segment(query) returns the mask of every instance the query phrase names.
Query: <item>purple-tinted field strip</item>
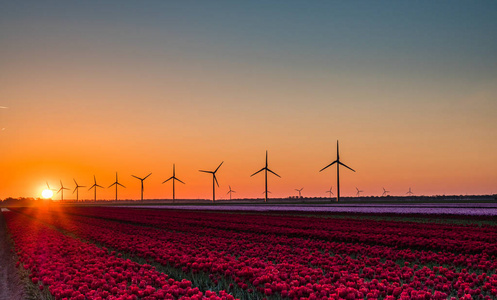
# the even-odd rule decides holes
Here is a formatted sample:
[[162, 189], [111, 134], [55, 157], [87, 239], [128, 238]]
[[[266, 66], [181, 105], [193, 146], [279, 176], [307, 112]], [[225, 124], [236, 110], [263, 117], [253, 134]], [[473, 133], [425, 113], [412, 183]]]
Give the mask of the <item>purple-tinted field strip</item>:
[[307, 212], [340, 212], [363, 213], [414, 214], [437, 214], [483, 216], [497, 216], [497, 204], [489, 203], [479, 203], [471, 204], [466, 203], [464, 204], [422, 204], [382, 205], [378, 204], [372, 205], [344, 204], [318, 205], [229, 205], [217, 204], [212, 206], [206, 205], [191, 205], [159, 206], [151, 205], [139, 206], [142, 208], [165, 209], [204, 210], [243, 211], [271, 212], [276, 211]]

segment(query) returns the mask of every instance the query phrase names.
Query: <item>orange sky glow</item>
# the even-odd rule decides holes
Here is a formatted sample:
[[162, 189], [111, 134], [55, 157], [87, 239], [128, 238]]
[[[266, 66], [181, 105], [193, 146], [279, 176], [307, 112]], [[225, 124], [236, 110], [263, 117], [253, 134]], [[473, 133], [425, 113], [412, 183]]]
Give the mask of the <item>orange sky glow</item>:
[[[333, 17], [318, 12], [331, 8], [309, 7], [309, 15], [299, 15], [301, 28], [285, 19], [295, 12], [288, 7], [275, 10], [279, 18], [227, 5], [222, 8], [237, 16], [237, 22], [214, 7], [157, 7], [157, 13], [148, 17], [152, 8], [130, 6], [114, 13], [86, 10], [65, 4], [50, 8], [64, 13], [50, 15], [49, 8], [8, 4], [0, 13], [0, 37], [3, 48], [0, 57], [0, 199], [11, 197], [40, 197], [47, 182], [57, 190], [60, 182], [72, 190], [64, 193], [66, 199], [73, 199], [74, 177], [80, 185], [91, 186], [95, 174], [98, 184], [107, 187], [114, 182], [116, 171], [124, 188], [119, 189], [120, 199], [140, 199], [140, 182], [130, 175], [143, 176], [153, 173], [145, 182], [145, 199], [172, 198], [172, 183], [161, 183], [172, 175], [172, 165], [176, 163], [176, 176], [187, 184], [176, 184], [176, 198], [207, 199], [212, 198], [212, 177], [197, 170], [211, 170], [224, 161], [217, 175], [220, 185], [216, 197], [227, 198], [228, 185], [235, 191], [234, 198], [263, 197], [264, 175], [249, 176], [264, 166], [265, 151], [269, 150], [269, 167], [283, 178], [269, 175], [270, 197], [297, 196], [295, 189], [303, 187], [302, 196], [323, 198], [331, 185], [336, 192], [336, 167], [318, 172], [336, 158], [336, 141], [340, 140], [340, 158], [357, 172], [341, 169], [342, 196], [355, 196], [357, 186], [367, 196], [381, 195], [383, 186], [394, 195], [405, 195], [410, 186], [415, 195], [497, 194], [497, 66], [495, 53], [497, 45], [482, 33], [495, 31], [495, 19], [488, 15], [489, 22], [473, 23], [482, 35], [463, 32], [450, 19], [427, 16], [433, 23], [418, 23], [416, 15], [409, 16], [403, 32], [397, 32], [401, 19], [380, 20], [366, 10], [356, 13], [365, 14], [353, 27], [332, 23]], [[98, 199], [114, 199], [114, 188], [98, 190]], [[92, 199], [94, 193], [86, 188], [80, 190], [80, 199]], [[433, 37], [411, 34], [418, 31], [433, 32]], [[191, 23], [175, 18], [175, 9], [183, 15]], [[343, 14], [355, 15], [353, 8], [344, 8]], [[436, 44], [443, 36], [445, 43]]]

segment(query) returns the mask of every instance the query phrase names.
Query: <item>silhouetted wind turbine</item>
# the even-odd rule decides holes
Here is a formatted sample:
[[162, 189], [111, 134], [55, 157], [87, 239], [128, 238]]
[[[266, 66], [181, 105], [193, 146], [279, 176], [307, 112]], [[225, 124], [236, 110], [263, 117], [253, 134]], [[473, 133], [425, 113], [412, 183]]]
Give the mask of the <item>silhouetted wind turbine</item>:
[[332, 191], [332, 185], [329, 190], [325, 192], [328, 193], [330, 194], [330, 199], [332, 194], [333, 196], [334, 194]]
[[405, 194], [408, 195], [413, 195], [412, 190], [411, 192], [411, 187], [409, 187], [409, 191]]
[[105, 188], [97, 184], [95, 174], [94, 176], [94, 185], [92, 185], [89, 189], [90, 191], [93, 187], [94, 191], [94, 200], [96, 203], [96, 195], [97, 187], [103, 188]]
[[384, 196], [390, 192], [390, 191], [385, 190], [384, 186], [383, 188], [383, 191], [382, 196]]
[[52, 191], [58, 191], [55, 189], [50, 188], [50, 187], [48, 183], [49, 182], [46, 182], [47, 188]]
[[224, 162], [224, 161], [213, 171], [198, 170], [201, 172], [208, 173], [209, 173], [213, 175], [213, 202], [215, 202], [215, 185], [216, 183], [219, 188], [219, 185], [215, 173], [216, 175], [216, 173], [220, 167]]
[[116, 171], [116, 181], [112, 184], [109, 186], [109, 188], [115, 185], [115, 199], [116, 203], [118, 200], [117, 193], [118, 195], [117, 190], [118, 192], [118, 186], [123, 186], [121, 187], [126, 188], [125, 186], [118, 182], [118, 174]]
[[73, 178], [74, 181], [76, 186], [74, 190], [73, 191], [73, 195], [75, 191], [77, 195], [77, 198], [76, 200], [78, 203], [79, 199], [79, 188], [82, 187], [86, 187], [84, 186], [79, 186], [75, 179]]
[[358, 189], [356, 186], [357, 193], [356, 194], [357, 197], [361, 195], [359, 194], [363, 192], [363, 191]]
[[229, 192], [228, 190], [227, 194], [230, 194], [230, 200], [232, 200], [232, 193], [236, 193], [237, 192], [233, 190], [232, 191], [231, 186], [229, 186]]
[[69, 189], [64, 187], [61, 180], [60, 181], [61, 186], [60, 188], [57, 192], [57, 193], [61, 192], [61, 201], [63, 201], [63, 190], [69, 190]]
[[339, 166], [341, 165], [355, 172], [356, 171], [341, 162], [339, 159], [339, 144], [337, 139], [337, 159], [319, 171], [320, 172], [331, 166], [336, 163], [337, 165], [337, 202], [339, 202], [340, 196], [340, 190], [339, 171]]
[[175, 200], [175, 180], [176, 180], [184, 184], [185, 184], [184, 182], [175, 177], [175, 166], [173, 163], [173, 175], [162, 183], [163, 184], [170, 180], [172, 180], [173, 184], [173, 204]]
[[144, 187], [144, 183], [143, 183], [145, 179], [146, 179], [153, 173], [151, 173], [146, 176], [147, 177], [141, 178], [134, 175], [130, 175], [133, 177], [140, 180], [141, 182], [141, 201], [143, 201], [143, 195]]
[[266, 203], [268, 198], [267, 196], [268, 192], [267, 185], [267, 173], [268, 171], [280, 178], [282, 177], [280, 176], [268, 168], [268, 152], [266, 149], [266, 156], [265, 167], [264, 167], [258, 171], [251, 175], [251, 177], [257, 174], [262, 171], [265, 171], [265, 201]]
[[302, 198], [301, 193], [301, 191], [304, 189], [302, 188], [300, 189], [295, 189], [296, 192], [297, 190], [299, 194], [299, 198]]

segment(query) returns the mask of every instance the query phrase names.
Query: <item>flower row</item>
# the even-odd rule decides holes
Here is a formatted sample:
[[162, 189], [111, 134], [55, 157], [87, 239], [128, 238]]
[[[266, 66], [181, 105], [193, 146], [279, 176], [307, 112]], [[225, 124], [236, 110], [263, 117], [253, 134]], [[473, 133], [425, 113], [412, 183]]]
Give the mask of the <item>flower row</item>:
[[223, 291], [218, 294], [211, 292], [202, 293], [198, 288], [192, 287], [191, 282], [184, 280], [179, 282], [170, 278], [165, 274], [159, 272], [149, 265], [143, 265], [109, 254], [106, 248], [99, 248], [93, 244], [89, 244], [68, 236], [33, 219], [14, 212], [5, 212], [5, 217], [9, 231], [14, 241], [19, 260], [18, 265], [22, 263], [24, 268], [30, 271], [30, 278], [34, 284], [38, 284], [41, 290], [47, 287], [52, 295], [57, 299], [69, 298], [74, 299], [201, 299], [207, 296], [211, 299], [235, 299]]

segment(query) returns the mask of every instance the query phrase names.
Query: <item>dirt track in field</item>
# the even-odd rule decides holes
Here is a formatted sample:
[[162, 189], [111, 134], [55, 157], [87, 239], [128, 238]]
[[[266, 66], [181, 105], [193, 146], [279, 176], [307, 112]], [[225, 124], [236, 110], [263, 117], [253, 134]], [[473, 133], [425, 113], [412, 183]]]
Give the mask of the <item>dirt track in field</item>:
[[24, 294], [22, 284], [21, 284], [12, 254], [10, 251], [11, 245], [7, 237], [7, 230], [3, 214], [3, 212], [0, 212], [0, 300], [19, 300], [24, 299]]

